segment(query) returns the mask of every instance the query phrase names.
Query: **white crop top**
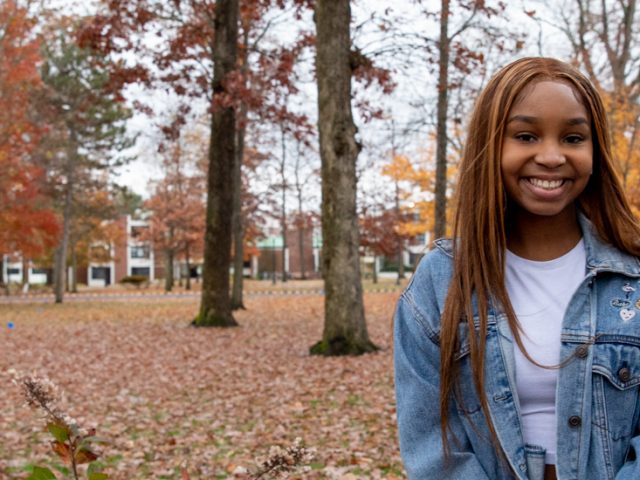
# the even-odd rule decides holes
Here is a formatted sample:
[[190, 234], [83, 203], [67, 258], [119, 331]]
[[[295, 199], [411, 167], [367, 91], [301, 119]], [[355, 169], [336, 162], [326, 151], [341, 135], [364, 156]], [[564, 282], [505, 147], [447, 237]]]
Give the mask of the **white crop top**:
[[[574, 293], [586, 275], [586, 255], [582, 239], [573, 249], [561, 257], [548, 261], [534, 261], [518, 257], [510, 251], [506, 252], [505, 280], [508, 294], [522, 330], [522, 340], [527, 353], [541, 365], [556, 366], [560, 363], [560, 339], [562, 323], [566, 309]], [[515, 350], [515, 368], [517, 393], [520, 404], [524, 441], [528, 444], [540, 446], [546, 449], [546, 464], [555, 464], [557, 437], [556, 399], [557, 369], [544, 369], [531, 364], [516, 345]]]

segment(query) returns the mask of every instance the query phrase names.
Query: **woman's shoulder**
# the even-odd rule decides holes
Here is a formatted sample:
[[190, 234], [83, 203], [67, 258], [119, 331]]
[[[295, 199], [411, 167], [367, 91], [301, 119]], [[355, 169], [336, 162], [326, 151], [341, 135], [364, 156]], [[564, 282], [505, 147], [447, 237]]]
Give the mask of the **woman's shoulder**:
[[434, 242], [431, 250], [424, 255], [415, 271], [409, 284], [402, 295], [402, 301], [408, 302], [416, 313], [437, 323], [444, 306], [453, 270], [453, 242], [448, 239], [442, 239]]
[[422, 258], [419, 263], [414, 276], [415, 280], [428, 281], [433, 281], [437, 282], [443, 279], [442, 277], [449, 278], [453, 267], [453, 241], [450, 239], [439, 239], [433, 242], [432, 247]]

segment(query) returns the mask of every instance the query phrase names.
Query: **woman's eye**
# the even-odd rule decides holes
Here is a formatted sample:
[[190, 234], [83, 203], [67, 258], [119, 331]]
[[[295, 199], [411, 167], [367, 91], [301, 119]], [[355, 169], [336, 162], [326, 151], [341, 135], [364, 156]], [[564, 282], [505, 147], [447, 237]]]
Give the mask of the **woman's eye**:
[[565, 138], [565, 142], [572, 144], [576, 144], [581, 142], [585, 139], [582, 135], [574, 134], [566, 137]]
[[535, 141], [536, 137], [532, 134], [526, 133], [519, 133], [515, 135], [516, 139], [523, 142], [528, 143]]

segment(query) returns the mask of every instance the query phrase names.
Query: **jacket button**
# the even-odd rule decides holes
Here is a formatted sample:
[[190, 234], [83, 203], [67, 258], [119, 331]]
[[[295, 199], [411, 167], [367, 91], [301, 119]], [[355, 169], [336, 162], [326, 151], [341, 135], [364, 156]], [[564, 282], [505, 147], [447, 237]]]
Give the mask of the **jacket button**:
[[630, 379], [631, 377], [631, 373], [629, 369], [630, 368], [624, 367], [618, 371], [618, 377], [621, 381], [627, 383]]
[[579, 358], [584, 358], [588, 356], [588, 346], [586, 345], [580, 345], [576, 348], [575, 353], [575, 355]]
[[569, 419], [568, 423], [570, 427], [579, 427], [581, 424], [581, 417], [579, 416], [571, 416]]

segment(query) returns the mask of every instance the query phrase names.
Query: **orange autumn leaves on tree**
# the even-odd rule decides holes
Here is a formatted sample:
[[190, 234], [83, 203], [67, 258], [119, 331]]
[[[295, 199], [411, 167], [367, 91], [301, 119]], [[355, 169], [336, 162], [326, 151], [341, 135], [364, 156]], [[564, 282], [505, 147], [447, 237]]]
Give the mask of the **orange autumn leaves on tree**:
[[16, 1], [10, 0], [0, 4], [0, 252], [19, 251], [27, 257], [40, 255], [55, 242], [59, 228], [58, 221], [41, 190], [44, 172], [33, 163], [31, 156], [43, 132], [43, 126], [38, 123], [32, 104], [33, 95], [42, 85], [37, 67], [40, 60], [39, 43], [34, 33], [35, 22], [29, 17], [26, 9], [19, 6]]
[[[400, 182], [406, 186], [400, 192], [400, 202], [401, 214], [396, 220], [397, 233], [405, 237], [413, 237], [424, 234], [432, 234], [435, 227], [435, 165], [430, 166], [428, 162], [420, 161], [425, 166], [416, 166], [416, 162], [404, 155], [395, 155], [388, 164], [384, 165], [381, 173], [395, 182]], [[447, 173], [447, 177], [449, 184], [449, 191], [452, 191], [456, 176], [457, 168], [454, 162], [450, 160]], [[421, 156], [425, 159], [434, 159], [434, 152], [430, 150], [425, 150]], [[447, 213], [447, 218], [450, 219], [452, 210], [451, 202], [448, 202]], [[447, 234], [450, 234], [450, 221], [448, 221]]]
[[613, 153], [620, 166], [623, 184], [635, 215], [640, 220], [640, 108], [625, 91], [625, 87], [621, 87], [617, 93], [601, 92], [609, 117], [611, 128]]
[[111, 220], [117, 216], [116, 212], [117, 208], [112, 194], [106, 190], [94, 190], [96, 191], [83, 192], [80, 196], [81, 207], [71, 229], [72, 245], [75, 251], [77, 265], [87, 265], [91, 262], [105, 263], [113, 260], [113, 250], [110, 246], [126, 242], [126, 236], [120, 225]]
[[145, 207], [151, 214], [149, 220], [151, 229], [139, 240], [152, 242], [155, 250], [162, 251], [165, 255], [180, 256], [186, 259], [201, 258], [204, 246], [205, 214], [205, 177], [197, 168], [197, 152], [188, 152], [178, 140], [165, 151], [164, 167], [165, 177], [153, 185], [153, 194], [145, 203]]

